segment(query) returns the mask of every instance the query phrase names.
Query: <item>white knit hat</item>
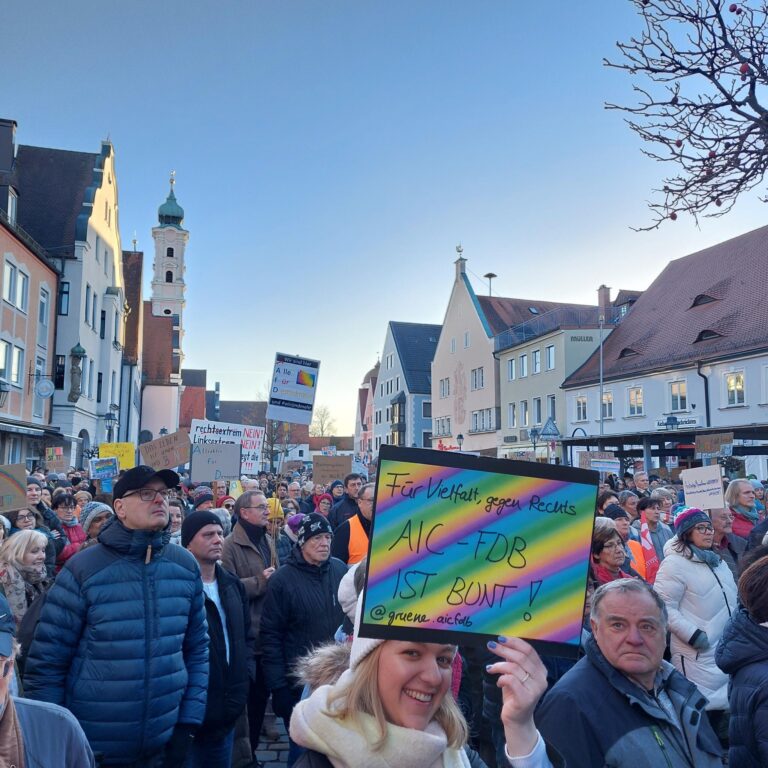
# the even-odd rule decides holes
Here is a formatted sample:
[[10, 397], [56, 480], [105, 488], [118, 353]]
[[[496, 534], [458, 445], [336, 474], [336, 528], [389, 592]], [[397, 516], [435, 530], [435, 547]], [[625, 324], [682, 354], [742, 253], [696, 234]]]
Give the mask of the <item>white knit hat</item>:
[[357, 602], [354, 630], [350, 659], [350, 670], [354, 672], [362, 660], [378, 646], [385, 642], [383, 639], [364, 638], [359, 636], [359, 631], [362, 614], [362, 605], [364, 592], [361, 592]]

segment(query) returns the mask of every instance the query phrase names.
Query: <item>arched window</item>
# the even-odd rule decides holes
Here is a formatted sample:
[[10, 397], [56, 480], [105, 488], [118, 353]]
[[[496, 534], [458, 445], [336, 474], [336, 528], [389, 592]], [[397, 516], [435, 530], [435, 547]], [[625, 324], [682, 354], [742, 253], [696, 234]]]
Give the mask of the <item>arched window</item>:
[[166, 271], [165, 276], [165, 282], [168, 283], [172, 283], [173, 281], [173, 272], [169, 270], [170, 271]]
[[169, 258], [173, 258], [174, 256], [174, 251], [173, 247], [168, 247], [166, 253], [167, 257]]

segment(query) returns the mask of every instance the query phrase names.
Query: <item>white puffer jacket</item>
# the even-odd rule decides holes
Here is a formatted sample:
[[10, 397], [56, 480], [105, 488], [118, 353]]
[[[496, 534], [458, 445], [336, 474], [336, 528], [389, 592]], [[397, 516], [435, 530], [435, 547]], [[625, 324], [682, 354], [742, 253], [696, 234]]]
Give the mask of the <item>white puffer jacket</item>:
[[[727, 690], [729, 678], [715, 663], [715, 650], [731, 613], [737, 609], [737, 588], [730, 567], [722, 560], [714, 570], [696, 556], [690, 559], [679, 553], [674, 547], [678, 540], [675, 536], [664, 547], [665, 558], [661, 564], [653, 586], [666, 605], [669, 615], [671, 635], [670, 649], [674, 666], [694, 684], [708, 700], [707, 709], [722, 710], [729, 708]], [[688, 643], [697, 629], [706, 632], [710, 645], [706, 650], [697, 650]]]

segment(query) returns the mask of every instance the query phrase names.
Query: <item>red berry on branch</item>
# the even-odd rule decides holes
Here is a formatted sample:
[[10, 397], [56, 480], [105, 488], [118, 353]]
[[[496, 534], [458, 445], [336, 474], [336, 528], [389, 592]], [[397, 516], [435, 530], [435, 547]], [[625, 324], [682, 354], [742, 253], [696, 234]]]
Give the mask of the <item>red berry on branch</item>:
[[748, 74], [750, 70], [749, 64], [745, 62], [740, 65], [739, 71], [743, 74]]
[[680, 148], [683, 144], [682, 140], [679, 139], [675, 141], [675, 143], [676, 147]]
[[677, 219], [677, 214], [676, 212], [672, 212], [669, 217], [672, 221], [676, 221]]
[[735, 12], [737, 16], [740, 16], [742, 14], [742, 10], [741, 8], [737, 8]]
[[722, 205], [722, 202], [720, 198], [716, 198], [715, 201], [714, 200], [716, 206], [719, 207]]
[[708, 154], [708, 156], [710, 159], [714, 159], [716, 156], [716, 154], [714, 150], [710, 150]]
[[734, 3], [732, 3], [729, 7], [729, 11], [732, 12], [736, 12], [737, 10], [737, 5]]

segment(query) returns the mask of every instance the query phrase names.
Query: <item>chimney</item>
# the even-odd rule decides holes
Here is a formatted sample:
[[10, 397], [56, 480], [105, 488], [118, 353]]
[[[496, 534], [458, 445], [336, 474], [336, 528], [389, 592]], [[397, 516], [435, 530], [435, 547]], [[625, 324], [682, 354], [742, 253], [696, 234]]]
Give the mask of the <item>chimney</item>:
[[0, 118], [0, 173], [9, 173], [12, 169], [16, 153], [15, 136], [17, 124], [14, 120]]
[[605, 323], [608, 317], [608, 312], [610, 305], [610, 287], [603, 284], [598, 289], [598, 301], [599, 315]]
[[461, 244], [456, 246], [456, 253], [459, 255], [455, 262], [456, 268], [456, 280], [458, 281], [461, 277], [461, 275], [465, 274], [466, 269], [465, 268], [466, 260], [463, 256], [463, 248]]

